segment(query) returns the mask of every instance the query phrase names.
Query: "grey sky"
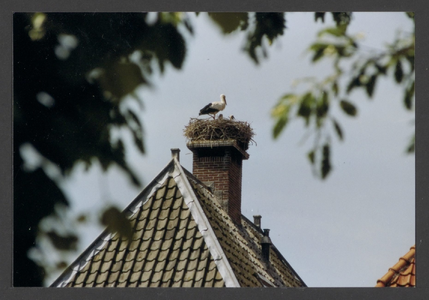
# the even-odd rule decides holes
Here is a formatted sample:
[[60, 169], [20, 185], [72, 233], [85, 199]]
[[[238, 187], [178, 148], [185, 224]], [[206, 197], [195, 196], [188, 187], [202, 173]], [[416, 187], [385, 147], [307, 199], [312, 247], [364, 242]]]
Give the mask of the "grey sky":
[[[144, 101], [144, 111], [140, 113], [145, 128], [147, 155], [142, 157], [133, 149], [131, 138], [127, 138], [130, 145], [128, 160], [146, 184], [170, 161], [170, 148], [180, 148], [182, 165], [192, 172], [192, 154], [187, 148], [183, 130], [191, 117], [197, 117], [199, 109], [209, 102], [218, 100], [221, 93], [226, 95], [228, 104], [224, 112], [225, 117], [232, 114], [239, 120], [249, 122], [255, 131], [257, 145], [249, 148], [250, 159], [243, 164], [242, 213], [251, 220], [254, 214], [262, 214], [262, 227], [271, 229], [270, 235], [275, 245], [309, 287], [350, 287], [374, 286], [377, 280], [415, 243], [414, 156], [405, 154], [405, 149], [413, 133], [414, 113], [405, 110], [400, 89], [388, 80], [379, 80], [374, 99], [369, 101], [362, 92], [353, 92], [350, 97], [359, 109], [357, 118], [350, 118], [336, 110], [336, 116], [343, 126], [345, 141], [333, 140], [332, 161], [334, 168], [327, 180], [321, 181], [313, 176], [306, 156], [313, 138], [300, 144], [305, 131], [301, 120], [292, 122], [277, 141], [272, 140], [270, 110], [283, 93], [294, 91], [292, 85], [295, 79], [312, 76], [322, 77], [331, 71], [329, 62], [314, 66], [304, 51], [315, 38], [317, 31], [332, 24], [330, 14], [325, 23], [314, 23], [314, 13], [287, 13], [287, 29], [283, 37], [269, 48], [269, 58], [257, 66], [242, 52], [244, 37], [241, 33], [225, 37], [204, 13], [193, 19], [196, 31], [187, 41], [188, 53], [182, 70], [178, 71], [169, 68], [163, 77], [156, 76], [153, 90], [143, 89], [138, 90]], [[73, 214], [77, 215], [81, 212], [96, 211], [114, 202], [123, 209], [139, 193], [117, 169], [112, 169], [106, 176], [97, 166], [86, 173], [81, 165], [73, 173], [72, 177], [62, 184], [72, 201]], [[394, 40], [395, 28], [411, 33], [411, 23], [403, 13], [355, 13], [349, 32], [364, 35], [365, 51], [370, 51]], [[83, 228], [76, 228], [86, 234], [80, 246], [83, 251], [100, 232], [100, 228]]]

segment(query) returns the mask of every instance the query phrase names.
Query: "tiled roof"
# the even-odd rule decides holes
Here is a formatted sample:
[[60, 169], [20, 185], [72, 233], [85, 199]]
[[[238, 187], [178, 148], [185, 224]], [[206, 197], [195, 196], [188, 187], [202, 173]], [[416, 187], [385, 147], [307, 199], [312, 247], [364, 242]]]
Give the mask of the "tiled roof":
[[383, 277], [378, 280], [376, 287], [415, 287], [415, 246], [412, 246], [409, 252], [399, 259], [398, 263], [397, 263], [392, 267], [389, 270]]
[[262, 230], [257, 227], [242, 215], [242, 227], [237, 227], [228, 215], [215, 200], [214, 196], [201, 186], [199, 187], [192, 177], [188, 176], [198, 198], [201, 202], [205, 213], [209, 218], [209, 220], [222, 247], [241, 286], [262, 286], [261, 279], [264, 279], [274, 286], [303, 286], [303, 282], [295, 273], [276, 249], [272, 247], [270, 253], [271, 260], [269, 265], [261, 259], [261, 248], [260, 241], [263, 235]]
[[217, 202], [210, 190], [190, 173], [182, 168], [177, 159], [173, 158], [167, 166], [128, 207], [126, 211], [134, 230], [133, 238], [129, 242], [121, 240], [118, 235], [105, 232], [71, 265], [63, 273], [52, 285], [59, 287], [212, 287], [306, 286], [275, 247], [271, 247], [269, 264], [262, 259], [260, 241], [263, 235], [262, 231], [243, 216], [241, 226], [237, 226]]

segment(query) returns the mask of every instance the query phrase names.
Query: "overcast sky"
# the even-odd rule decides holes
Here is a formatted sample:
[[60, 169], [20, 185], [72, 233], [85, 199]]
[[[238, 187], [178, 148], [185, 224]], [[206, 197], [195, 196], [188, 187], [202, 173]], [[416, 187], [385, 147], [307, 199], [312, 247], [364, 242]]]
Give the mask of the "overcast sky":
[[[197, 117], [199, 109], [209, 102], [218, 100], [221, 93], [226, 95], [228, 103], [223, 115], [234, 115], [238, 120], [249, 122], [256, 133], [254, 138], [257, 144], [249, 147], [250, 159], [243, 164], [242, 213], [251, 220], [256, 213], [262, 215], [262, 228], [269, 228], [272, 241], [299, 275], [309, 287], [372, 287], [415, 242], [415, 196], [414, 155], [406, 155], [405, 150], [414, 131], [414, 113], [404, 110], [401, 89], [393, 84], [391, 78], [377, 82], [374, 100], [368, 100], [364, 94], [359, 92], [352, 93], [350, 99], [358, 106], [358, 118], [350, 118], [338, 111], [334, 111], [344, 130], [345, 141], [333, 140], [332, 159], [333, 171], [324, 182], [313, 176], [306, 155], [312, 142], [301, 143], [305, 132], [301, 120], [291, 123], [277, 141], [273, 140], [271, 132], [274, 123], [269, 112], [280, 96], [288, 92], [294, 92], [293, 83], [296, 79], [312, 76], [322, 77], [331, 71], [330, 64], [313, 65], [305, 50], [315, 38], [317, 31], [333, 24], [329, 14], [325, 23], [314, 23], [314, 13], [288, 13], [286, 33], [269, 48], [269, 57], [257, 67], [243, 51], [244, 35], [240, 33], [225, 37], [204, 13], [193, 19], [196, 35], [187, 39], [188, 53], [181, 71], [170, 69], [161, 77], [154, 76], [154, 89], [139, 89], [138, 93], [144, 100], [144, 110], [140, 115], [145, 127], [147, 154], [143, 157], [133, 148], [131, 140], [127, 159], [146, 186], [171, 159], [170, 148], [181, 148], [181, 164], [192, 172], [192, 153], [187, 149], [183, 130], [191, 117]], [[106, 175], [96, 166], [86, 173], [80, 165], [62, 185], [70, 198], [74, 215], [90, 211], [96, 212], [113, 203], [124, 209], [140, 191], [130, 184], [126, 176], [114, 168]], [[412, 24], [404, 13], [355, 13], [348, 32], [363, 36], [362, 42], [368, 52], [380, 48], [387, 42], [393, 42], [396, 31], [412, 32]], [[101, 231], [97, 227], [90, 229], [76, 228], [85, 234], [80, 244], [80, 251], [86, 248]], [[48, 279], [48, 284], [54, 279], [55, 275]]]

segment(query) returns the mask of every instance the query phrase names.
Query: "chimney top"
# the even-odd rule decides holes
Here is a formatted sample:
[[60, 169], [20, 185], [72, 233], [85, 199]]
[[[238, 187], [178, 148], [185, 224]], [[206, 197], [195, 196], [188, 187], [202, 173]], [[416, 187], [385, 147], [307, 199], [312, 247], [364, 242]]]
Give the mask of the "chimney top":
[[260, 215], [255, 215], [253, 216], [254, 220], [254, 224], [258, 227], [261, 228], [261, 220], [262, 216]]
[[249, 158], [249, 154], [242, 148], [236, 140], [217, 140], [211, 141], [203, 140], [201, 141], [191, 141], [187, 142], [187, 146], [193, 153], [198, 152], [209, 152], [211, 153], [220, 152], [215, 148], [220, 149], [231, 148], [241, 155], [241, 159], [247, 160]]
[[272, 244], [271, 240], [269, 237], [269, 233], [270, 229], [264, 229], [264, 234], [261, 240], [261, 244], [262, 252], [261, 250], [262, 257], [265, 262], [269, 262], [270, 252], [270, 248]]
[[270, 229], [264, 229], [263, 238], [262, 236], [261, 244], [272, 244], [271, 240], [269, 236]]
[[171, 148], [171, 150], [172, 158], [176, 158], [179, 162], [180, 160], [180, 149], [178, 148]]

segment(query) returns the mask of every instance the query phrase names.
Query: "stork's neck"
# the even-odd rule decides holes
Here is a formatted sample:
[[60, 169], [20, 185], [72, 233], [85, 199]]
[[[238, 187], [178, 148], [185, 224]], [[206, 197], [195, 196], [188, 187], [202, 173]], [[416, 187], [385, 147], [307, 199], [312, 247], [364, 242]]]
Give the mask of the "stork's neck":
[[226, 104], [226, 99], [225, 95], [221, 95], [220, 98], [221, 102], [224, 104]]

